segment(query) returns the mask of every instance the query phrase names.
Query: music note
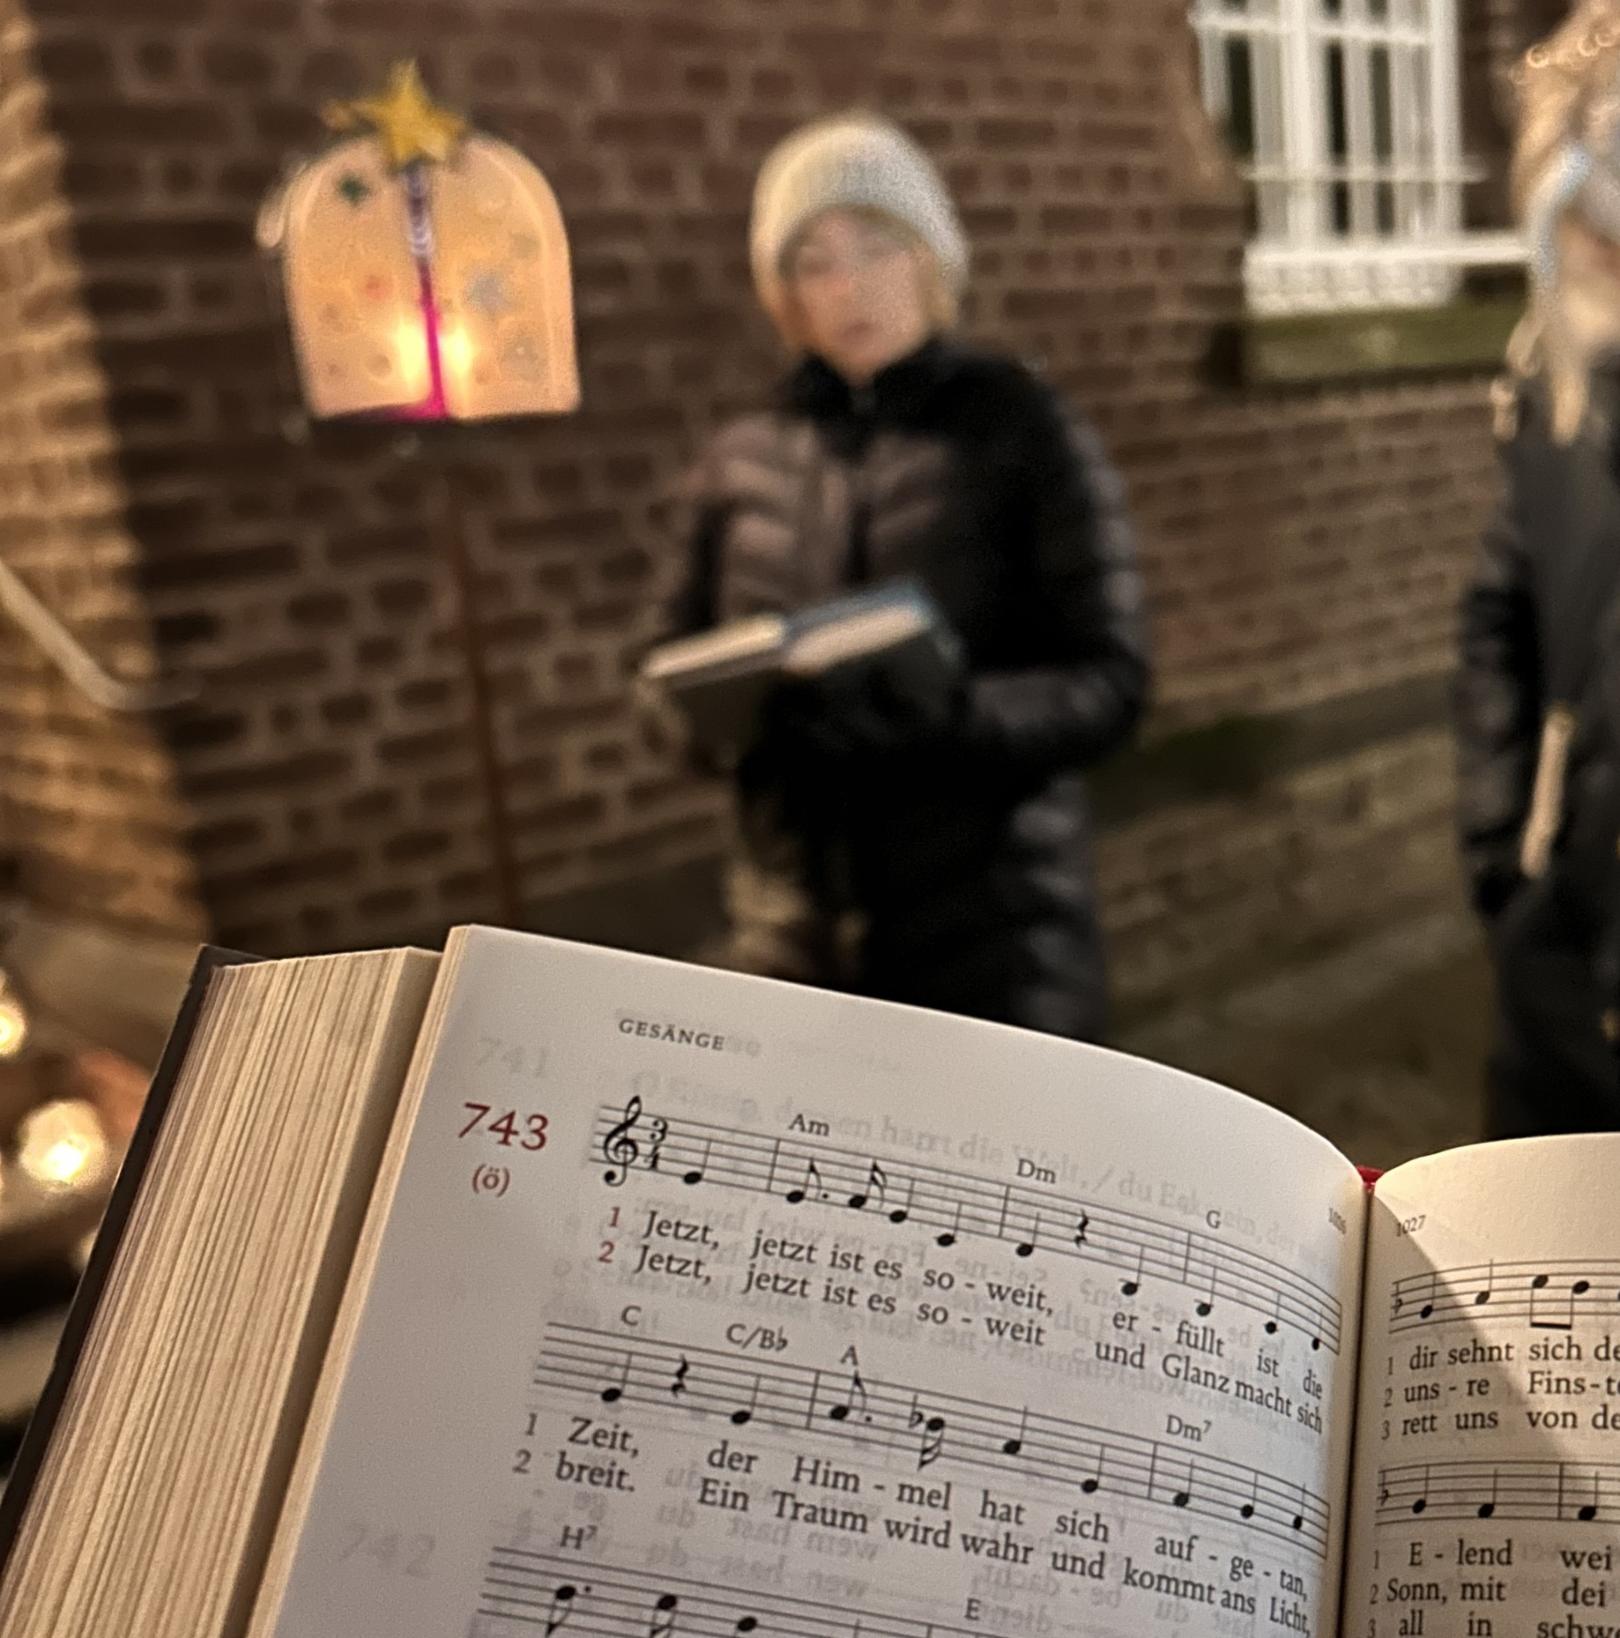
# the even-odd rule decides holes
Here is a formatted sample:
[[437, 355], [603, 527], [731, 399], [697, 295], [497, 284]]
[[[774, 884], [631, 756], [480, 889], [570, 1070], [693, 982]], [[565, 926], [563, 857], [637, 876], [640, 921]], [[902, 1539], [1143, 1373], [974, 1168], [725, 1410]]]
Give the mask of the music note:
[[[1189, 1461], [1186, 1468], [1185, 1482], [1179, 1487], [1170, 1491], [1171, 1504], [1179, 1508], [1185, 1508], [1190, 1503], [1195, 1470]], [[1147, 1496], [1150, 1501], [1155, 1499], [1160, 1487], [1157, 1472], [1163, 1452], [1160, 1447], [1154, 1446], [1150, 1454], [1150, 1466], [1147, 1484]]]
[[922, 1437], [920, 1442], [917, 1466], [920, 1472], [937, 1460], [943, 1450], [947, 1425], [945, 1417], [935, 1414], [922, 1420]]
[[1213, 1259], [1210, 1264], [1208, 1289], [1206, 1295], [1195, 1304], [1195, 1313], [1202, 1318], [1211, 1315], [1217, 1290], [1217, 1267]]
[[756, 1410], [761, 1391], [762, 1377], [755, 1376], [751, 1396], [747, 1406], [738, 1408], [731, 1413], [730, 1420], [735, 1426], [744, 1426], [752, 1420]]
[[944, 1249], [955, 1245], [960, 1229], [963, 1212], [962, 1202], [958, 1201], [952, 1227], [948, 1230], [943, 1231], [936, 1236], [936, 1244]]
[[1434, 1314], [1439, 1280], [1438, 1270], [1430, 1274], [1429, 1294], [1419, 1310], [1419, 1319], [1428, 1320]]
[[603, 1152], [609, 1168], [604, 1172], [604, 1182], [610, 1186], [621, 1186], [640, 1154], [640, 1145], [633, 1134], [640, 1120], [643, 1106], [638, 1096], [632, 1096], [625, 1107], [624, 1117], [608, 1131], [603, 1140]]
[[1039, 1238], [1041, 1219], [1037, 1212], [1028, 1236], [1015, 1245], [1015, 1255], [1024, 1258], [1030, 1257], [1035, 1251]]
[[1423, 1481], [1421, 1493], [1412, 1501], [1410, 1509], [1414, 1515], [1421, 1515], [1427, 1508], [1427, 1495], [1431, 1478], [1430, 1470], [1426, 1465], [1423, 1472]]
[[1022, 1452], [1027, 1431], [1029, 1413], [1026, 1405], [1022, 1411], [1017, 1433], [1003, 1442], [1002, 1449], [1003, 1453], [1010, 1456], [1017, 1456]]
[[[1269, 1335], [1275, 1336], [1279, 1332], [1280, 1328], [1282, 1305], [1282, 1294], [1280, 1290], [1275, 1294], [1273, 1316], [1264, 1323], [1263, 1329]], [[1398, 1313], [1399, 1299], [1397, 1295], [1396, 1303]]]
[[1566, 1295], [1564, 1312], [1560, 1317], [1545, 1318], [1538, 1311], [1539, 1294], [1546, 1290], [1550, 1281], [1550, 1275], [1543, 1273], [1534, 1276], [1531, 1281], [1531, 1291], [1529, 1325], [1533, 1329], [1574, 1330], [1574, 1288]]
[[1499, 1472], [1493, 1471], [1492, 1478], [1492, 1488], [1490, 1500], [1479, 1505], [1476, 1516], [1481, 1519], [1489, 1519], [1494, 1515], [1498, 1501], [1500, 1478]]
[[712, 1152], [713, 1144], [713, 1137], [706, 1141], [702, 1159], [695, 1167], [690, 1168], [683, 1173], [681, 1180], [683, 1184], [690, 1186], [701, 1182], [707, 1170]]
[[915, 1189], [915, 1177], [907, 1179], [907, 1190], [905, 1203], [891, 1210], [888, 1215], [890, 1223], [901, 1224], [908, 1220]]
[[1094, 1494], [1101, 1488], [1107, 1453], [1107, 1446], [1098, 1445], [1095, 1472], [1081, 1481], [1080, 1488], [1083, 1494], [1090, 1495]]
[[545, 1634], [550, 1638], [565, 1624], [573, 1608], [573, 1601], [577, 1594], [577, 1588], [572, 1584], [562, 1584], [553, 1591], [545, 1623]]
[[664, 1593], [656, 1600], [653, 1613], [648, 1630], [648, 1638], [669, 1638], [676, 1630], [678, 1615], [678, 1597], [670, 1593]]
[[943, 1449], [946, 1420], [942, 1415], [925, 1413], [921, 1405], [919, 1395], [914, 1391], [908, 1417], [908, 1427], [922, 1431], [918, 1464], [920, 1470], [935, 1461]]
[[820, 1173], [813, 1160], [807, 1160], [804, 1180], [802, 1185], [788, 1190], [784, 1197], [786, 1203], [793, 1205], [803, 1203], [809, 1195], [813, 1181], [818, 1199], [825, 1199], [825, 1194]]
[[1255, 1515], [1257, 1508], [1260, 1477], [1257, 1471], [1253, 1483], [1251, 1497], [1243, 1503], [1239, 1510], [1240, 1517], [1246, 1521], [1252, 1520]]
[[1484, 1287], [1475, 1293], [1473, 1301], [1475, 1306], [1483, 1306], [1491, 1300], [1494, 1288], [1494, 1260], [1488, 1266], [1488, 1272], [1487, 1281]]
[[850, 1195], [847, 1202], [850, 1207], [857, 1210], [863, 1209], [871, 1199], [874, 1191], [881, 1205], [886, 1196], [887, 1178], [879, 1164], [875, 1160], [871, 1162], [866, 1188]]
[[1597, 1519], [1599, 1512], [1599, 1475], [1595, 1470], [1592, 1476], [1592, 1501], [1581, 1505], [1577, 1510], [1576, 1517], [1580, 1522], [1591, 1522]]
[[1145, 1262], [1145, 1247], [1141, 1247], [1139, 1251], [1137, 1268], [1134, 1276], [1121, 1281], [1121, 1291], [1124, 1296], [1133, 1296], [1138, 1293], [1141, 1287], [1142, 1276]]
[[870, 1421], [869, 1406], [867, 1391], [858, 1369], [852, 1370], [850, 1389], [847, 1399], [830, 1407], [828, 1413], [829, 1419], [838, 1422], [844, 1422], [851, 1416], [857, 1400], [860, 1404], [863, 1420]]
[[611, 1384], [601, 1390], [600, 1397], [603, 1403], [612, 1404], [623, 1398], [628, 1382], [631, 1364], [631, 1353], [626, 1351], [619, 1381], [615, 1384]]
[[668, 1390], [673, 1398], [687, 1391], [685, 1379], [688, 1374], [690, 1367], [687, 1359], [683, 1353], [679, 1358], [678, 1364]]

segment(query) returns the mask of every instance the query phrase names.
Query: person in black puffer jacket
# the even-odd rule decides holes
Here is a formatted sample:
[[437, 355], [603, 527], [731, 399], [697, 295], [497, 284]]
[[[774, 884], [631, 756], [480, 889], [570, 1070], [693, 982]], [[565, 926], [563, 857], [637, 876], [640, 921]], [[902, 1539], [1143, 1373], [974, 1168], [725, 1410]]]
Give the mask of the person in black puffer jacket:
[[1507, 489], [1464, 598], [1456, 705], [1462, 843], [1477, 907], [1487, 923], [1498, 978], [1498, 1035], [1488, 1090], [1487, 1134], [1499, 1137], [1620, 1128], [1620, 466], [1620, 129], [1614, 92], [1620, 80], [1620, 4], [1582, 5], [1550, 39], [1529, 54], [1518, 80], [1520, 123], [1513, 190], [1531, 243], [1532, 300], [1509, 349], [1510, 371], [1497, 396]]
[[791, 611], [859, 586], [910, 576], [930, 594], [961, 641], [967, 680], [931, 699], [905, 697], [884, 674], [782, 690], [736, 768], [742, 848], [729, 884], [737, 966], [1088, 1040], [1104, 1031], [1105, 991], [1083, 770], [1128, 740], [1145, 706], [1149, 675], [1142, 592], [1120, 484], [1093, 433], [1020, 363], [964, 347], [949, 336], [967, 255], [952, 206], [929, 162], [896, 127], [858, 116], [807, 127], [768, 159], [755, 194], [753, 252], [761, 298], [801, 357], [774, 407], [723, 429], [695, 472], [689, 570], [674, 622], [686, 633], [756, 613]]

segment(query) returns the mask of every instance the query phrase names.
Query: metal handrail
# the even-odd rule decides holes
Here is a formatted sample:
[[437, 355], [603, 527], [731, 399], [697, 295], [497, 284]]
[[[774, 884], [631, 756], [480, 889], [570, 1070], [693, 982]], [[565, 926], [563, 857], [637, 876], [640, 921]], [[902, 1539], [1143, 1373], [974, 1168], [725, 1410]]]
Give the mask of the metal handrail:
[[119, 678], [105, 670], [11, 567], [0, 558], [0, 607], [15, 620], [70, 684], [95, 706], [112, 712], [139, 713], [169, 709], [195, 698], [195, 689], [182, 685]]

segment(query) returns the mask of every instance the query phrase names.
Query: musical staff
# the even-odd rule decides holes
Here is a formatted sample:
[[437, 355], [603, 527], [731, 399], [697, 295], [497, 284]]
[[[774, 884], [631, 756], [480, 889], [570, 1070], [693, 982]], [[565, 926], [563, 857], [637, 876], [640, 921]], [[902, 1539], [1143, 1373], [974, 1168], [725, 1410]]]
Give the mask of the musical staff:
[[486, 1560], [476, 1614], [479, 1638], [513, 1638], [542, 1631], [550, 1638], [566, 1621], [570, 1638], [747, 1638], [910, 1638], [998, 1638], [994, 1630], [980, 1625], [967, 1629], [788, 1596], [776, 1592], [694, 1580], [667, 1573], [585, 1561], [555, 1553], [497, 1545]]
[[1620, 1320], [1620, 1259], [1546, 1259], [1535, 1261], [1491, 1262], [1423, 1271], [1392, 1282], [1390, 1332], [1464, 1322], [1474, 1325], [1517, 1321], [1531, 1329], [1573, 1331], [1587, 1314], [1607, 1321], [1610, 1315]]
[[1450, 1521], [1465, 1519], [1615, 1523], [1620, 1520], [1620, 1463], [1532, 1460], [1439, 1461], [1380, 1469], [1376, 1514], [1378, 1523], [1410, 1522], [1415, 1518]]
[[[1101, 1491], [1212, 1518], [1237, 1521], [1325, 1556], [1331, 1510], [1324, 1499], [1246, 1465], [1199, 1455], [1195, 1473], [1182, 1446], [1016, 1406], [1002, 1406], [905, 1384], [886, 1382], [692, 1345], [640, 1340], [632, 1346], [627, 1370], [622, 1337], [578, 1326], [550, 1325], [532, 1385], [548, 1394], [602, 1398], [604, 1381], [616, 1384], [621, 1402], [661, 1417], [688, 1416], [734, 1423], [741, 1408], [756, 1429], [823, 1436], [897, 1455], [920, 1470], [933, 1464], [1006, 1474], [1089, 1495]], [[667, 1387], [676, 1357], [691, 1362], [684, 1395], [673, 1403]]]
[[[816, 1140], [780, 1139], [693, 1120], [656, 1118], [662, 1123], [659, 1150], [665, 1171], [680, 1175], [696, 1168], [704, 1186], [768, 1194], [788, 1205], [863, 1210], [892, 1196], [904, 1202], [887, 1215], [895, 1223], [914, 1223], [947, 1249], [968, 1236], [1005, 1242], [1021, 1257], [1059, 1255], [1119, 1272], [1124, 1293], [1131, 1296], [1149, 1282], [1185, 1289], [1212, 1309], [1217, 1302], [1254, 1312], [1305, 1337], [1312, 1347], [1338, 1352], [1342, 1333], [1341, 1303], [1327, 1287], [1282, 1261], [1200, 1231], [1173, 1227], [1141, 1212], [946, 1170], [908, 1159], [903, 1163]], [[604, 1164], [604, 1181], [617, 1188], [631, 1171], [656, 1171], [636, 1133], [636, 1120], [651, 1119], [636, 1098], [622, 1108], [602, 1106], [593, 1129], [593, 1150]], [[1065, 1224], [1075, 1224], [1073, 1233], [1056, 1232]]]

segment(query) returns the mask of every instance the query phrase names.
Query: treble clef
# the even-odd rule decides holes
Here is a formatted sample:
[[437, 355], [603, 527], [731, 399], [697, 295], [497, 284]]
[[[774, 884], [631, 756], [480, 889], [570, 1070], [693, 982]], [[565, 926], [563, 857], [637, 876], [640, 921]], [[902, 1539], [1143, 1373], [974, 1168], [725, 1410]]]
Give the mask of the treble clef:
[[640, 1147], [633, 1133], [641, 1118], [642, 1104], [639, 1096], [632, 1096], [625, 1107], [624, 1118], [609, 1130], [603, 1140], [603, 1151], [608, 1167], [604, 1174], [604, 1182], [610, 1186], [620, 1186], [625, 1182], [628, 1171], [640, 1156]]

